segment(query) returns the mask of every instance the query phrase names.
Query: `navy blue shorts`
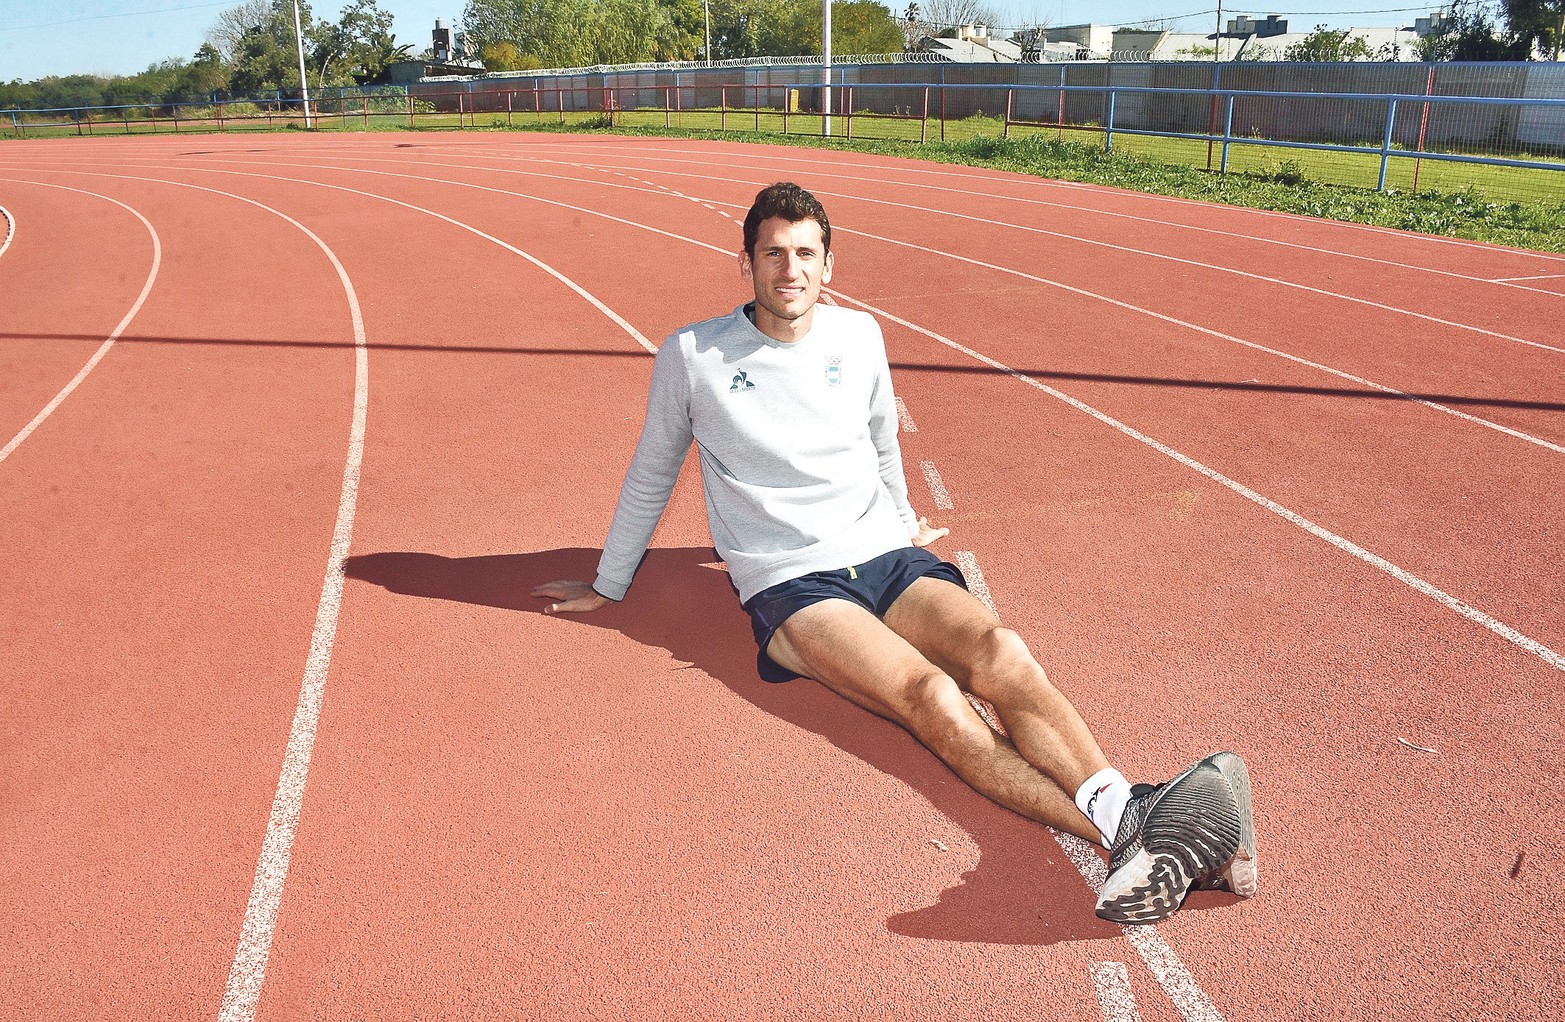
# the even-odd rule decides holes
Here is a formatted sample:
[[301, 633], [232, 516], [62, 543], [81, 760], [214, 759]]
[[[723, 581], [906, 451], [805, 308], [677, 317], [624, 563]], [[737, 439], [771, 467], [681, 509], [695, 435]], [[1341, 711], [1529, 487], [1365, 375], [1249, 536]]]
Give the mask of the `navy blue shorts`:
[[966, 580], [955, 565], [942, 561], [921, 548], [907, 547], [879, 556], [864, 564], [846, 568], [812, 573], [767, 588], [742, 604], [750, 616], [755, 639], [758, 645], [757, 668], [761, 679], [770, 682], [785, 682], [800, 677], [770, 659], [766, 651], [775, 632], [788, 617], [810, 605], [830, 599], [843, 599], [855, 604], [882, 618], [899, 596], [918, 578], [926, 576], [943, 579], [966, 588]]

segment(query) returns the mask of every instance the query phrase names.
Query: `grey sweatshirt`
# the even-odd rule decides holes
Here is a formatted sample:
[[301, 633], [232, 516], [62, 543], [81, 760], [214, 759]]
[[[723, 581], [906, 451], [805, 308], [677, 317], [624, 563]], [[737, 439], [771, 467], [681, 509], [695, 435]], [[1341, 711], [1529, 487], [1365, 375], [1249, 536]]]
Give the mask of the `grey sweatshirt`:
[[609, 530], [594, 587], [602, 596], [622, 600], [662, 515], [691, 442], [696, 442], [712, 539], [743, 601], [768, 587], [811, 572], [849, 567], [910, 544], [918, 522], [909, 504], [896, 432], [898, 423], [882, 334], [871, 315], [834, 306], [817, 305], [809, 334], [787, 345], [765, 335], [739, 310], [683, 328], [664, 342], [655, 358], [645, 423]]

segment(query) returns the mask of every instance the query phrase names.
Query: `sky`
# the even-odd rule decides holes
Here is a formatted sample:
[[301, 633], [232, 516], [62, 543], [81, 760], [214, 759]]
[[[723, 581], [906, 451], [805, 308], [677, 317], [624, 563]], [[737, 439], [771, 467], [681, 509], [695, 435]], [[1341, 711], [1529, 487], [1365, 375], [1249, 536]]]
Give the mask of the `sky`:
[[[235, 4], [235, 0], [0, 0], [0, 81], [82, 73], [131, 75], [167, 57], [191, 58], [219, 13]], [[1215, 27], [1216, 0], [1130, 0], [1092, 3], [1085, 0], [985, 0], [1011, 23], [1084, 24], [1132, 24], [1151, 19], [1167, 20], [1175, 30], [1210, 31]], [[1224, 22], [1233, 14], [1284, 14], [1294, 30], [1308, 30], [1321, 23], [1336, 28], [1411, 24], [1413, 18], [1439, 7], [1438, 3], [1415, 7], [1397, 6], [1397, 0], [1280, 0], [1274, 6], [1253, 8], [1223, 4]], [[394, 33], [399, 43], [411, 43], [416, 52], [427, 46], [436, 17], [459, 23], [466, 0], [380, 0], [380, 7], [394, 16]], [[316, 15], [335, 20], [343, 5], [341, 0], [312, 0]], [[906, 6], [905, 0], [881, 0], [899, 14]]]

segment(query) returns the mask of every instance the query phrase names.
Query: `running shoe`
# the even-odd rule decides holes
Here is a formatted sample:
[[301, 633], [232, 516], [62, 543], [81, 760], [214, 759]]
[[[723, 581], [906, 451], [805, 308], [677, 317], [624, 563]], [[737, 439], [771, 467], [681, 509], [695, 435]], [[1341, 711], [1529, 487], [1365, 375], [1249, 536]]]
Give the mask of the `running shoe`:
[[1160, 922], [1179, 908], [1191, 887], [1222, 884], [1246, 897], [1256, 891], [1255, 850], [1248, 773], [1238, 755], [1222, 751], [1199, 761], [1163, 785], [1133, 785], [1110, 856], [1107, 878], [1096, 906], [1098, 916], [1118, 923], [1139, 924]]

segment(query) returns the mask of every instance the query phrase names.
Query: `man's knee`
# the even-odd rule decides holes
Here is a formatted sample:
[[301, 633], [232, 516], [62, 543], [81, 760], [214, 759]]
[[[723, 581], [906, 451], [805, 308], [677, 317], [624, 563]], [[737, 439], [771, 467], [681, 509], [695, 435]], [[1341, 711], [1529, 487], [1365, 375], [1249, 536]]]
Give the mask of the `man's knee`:
[[997, 625], [987, 630], [975, 644], [969, 679], [971, 686], [982, 691], [990, 698], [1037, 691], [1050, 685], [1046, 673], [1036, 660], [1022, 638], [1013, 630]]
[[947, 674], [933, 667], [910, 678], [899, 689], [899, 710], [903, 724], [923, 742], [943, 757], [956, 746], [981, 738], [988, 738], [987, 727], [975, 714], [958, 684]]

